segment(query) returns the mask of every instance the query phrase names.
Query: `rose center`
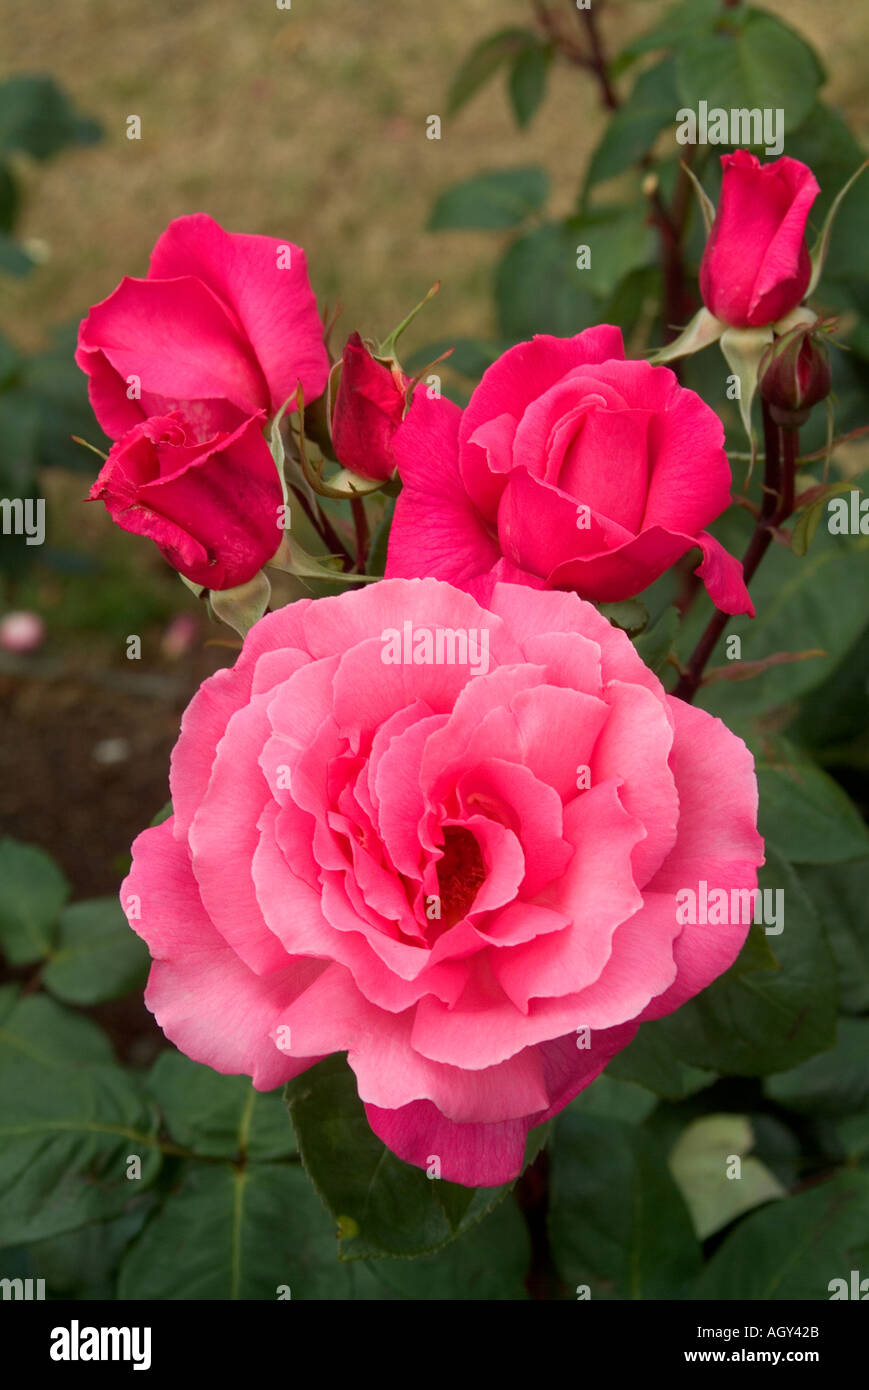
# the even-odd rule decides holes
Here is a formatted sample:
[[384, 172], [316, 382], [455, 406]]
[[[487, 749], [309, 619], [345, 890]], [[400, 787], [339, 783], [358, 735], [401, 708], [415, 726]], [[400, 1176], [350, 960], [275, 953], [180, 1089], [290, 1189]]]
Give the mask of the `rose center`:
[[477, 840], [470, 831], [462, 827], [448, 826], [443, 831], [443, 855], [436, 865], [441, 905], [440, 929], [452, 926], [467, 914], [486, 875], [481, 852]]

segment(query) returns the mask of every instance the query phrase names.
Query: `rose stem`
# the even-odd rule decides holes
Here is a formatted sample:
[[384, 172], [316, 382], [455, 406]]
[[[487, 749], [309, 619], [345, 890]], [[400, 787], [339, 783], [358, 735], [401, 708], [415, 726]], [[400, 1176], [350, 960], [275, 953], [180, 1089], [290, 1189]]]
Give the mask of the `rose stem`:
[[369, 530], [368, 521], [363, 500], [356, 496], [351, 502], [355, 530], [356, 544], [356, 571], [361, 574], [365, 573], [369, 542]]
[[515, 1197], [527, 1227], [531, 1245], [531, 1263], [525, 1279], [525, 1285], [532, 1300], [550, 1301], [564, 1297], [565, 1289], [552, 1257], [548, 1234], [549, 1188], [549, 1155], [545, 1146], [520, 1177], [515, 1188]]
[[303, 492], [294, 487], [293, 492], [311, 523], [331, 552], [342, 556], [342, 567], [346, 573], [352, 566], [352, 559], [344, 544], [321, 509], [317, 507], [316, 514]]
[[598, 79], [604, 104], [610, 111], [615, 111], [620, 105], [619, 99], [610, 82], [607, 70], [607, 63], [599, 31], [597, 13], [592, 7], [579, 11], [572, 5], [579, 21], [584, 22], [590, 45], [592, 57], [591, 65]]
[[[798, 429], [779, 427], [772, 419], [767, 403], [763, 401], [763, 421], [765, 456], [764, 492], [761, 510], [742, 563], [745, 582], [749, 584], [772, 541], [774, 529], [779, 526], [792, 514], [794, 507], [794, 479], [798, 449]], [[730, 615], [717, 611], [703, 633], [673, 694], [690, 703], [700, 686], [704, 668], [727, 624]]]
[[597, 26], [597, 17], [589, 11], [576, 12], [574, 0], [571, 0], [571, 5], [581, 22], [585, 20], [592, 53], [589, 53], [566, 33], [543, 0], [532, 0], [538, 25], [564, 57], [573, 64], [593, 72], [597, 78], [603, 103], [609, 110], [616, 110], [620, 104], [619, 99], [610, 82], [607, 72], [607, 64]]

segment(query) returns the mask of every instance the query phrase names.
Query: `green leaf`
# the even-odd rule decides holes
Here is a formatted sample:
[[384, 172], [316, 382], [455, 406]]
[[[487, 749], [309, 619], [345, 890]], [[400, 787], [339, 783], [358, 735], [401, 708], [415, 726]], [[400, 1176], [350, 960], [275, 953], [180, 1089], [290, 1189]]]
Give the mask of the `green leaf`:
[[69, 894], [69, 886], [65, 877], [51, 857], [38, 847], [3, 837], [0, 841], [0, 947], [10, 963], [16, 966], [30, 964], [43, 958], [52, 951], [58, 917]]
[[621, 328], [625, 342], [632, 345], [638, 331], [642, 331], [644, 342], [647, 335], [646, 324], [660, 302], [661, 272], [660, 266], [648, 266], [630, 271], [618, 283], [601, 312], [601, 321]]
[[784, 911], [782, 932], [768, 938], [779, 969], [759, 968], [746, 971], [740, 957], [729, 971], [672, 1015], [645, 1026], [659, 1030], [678, 1058], [723, 1073], [754, 1076], [787, 1069], [829, 1046], [834, 1036], [836, 1001], [834, 968], [830, 949], [813, 906], [790, 864], [769, 848], [766, 865], [759, 871], [759, 888], [774, 895], [780, 891]]
[[849, 1277], [850, 1269], [864, 1267], [869, 1256], [869, 1176], [853, 1173], [837, 1177], [800, 1195], [775, 1204], [746, 1218], [726, 1239], [709, 1261], [690, 1293], [693, 1298], [708, 1300], [825, 1300], [831, 1296], [830, 1281]]
[[388, 545], [395, 508], [396, 498], [390, 497], [387, 501], [380, 521], [375, 529], [368, 558], [367, 569], [371, 575], [384, 575], [388, 550]]
[[869, 881], [869, 858], [831, 867], [803, 866], [799, 871], [799, 876], [813, 903], [829, 939], [837, 970], [839, 983], [840, 1007], [847, 1013], [869, 1012], [869, 915], [866, 911], [866, 892]]
[[488, 81], [495, 75], [502, 66], [529, 47], [539, 47], [539, 40], [532, 30], [510, 27], [494, 33], [477, 44], [462, 64], [451, 85], [448, 98], [448, 113], [454, 114]]
[[756, 760], [759, 795], [759, 829], [765, 840], [793, 863], [839, 863], [869, 855], [869, 833], [856, 807], [837, 782], [784, 738], [764, 740], [764, 752]]
[[[864, 152], [841, 115], [819, 101], [808, 114], [799, 129], [788, 139], [788, 153], [811, 167], [821, 185], [821, 192], [812, 210], [812, 224], [820, 229], [836, 197], [864, 159]], [[866, 280], [865, 228], [869, 211], [869, 182], [862, 178], [849, 193], [837, 215], [831, 238], [831, 254], [827, 261], [819, 296], [824, 299], [831, 281]]]
[[5, 391], [14, 381], [20, 372], [24, 359], [16, 347], [7, 339], [0, 335], [0, 391]]
[[[0, 1246], [38, 1240], [116, 1216], [155, 1178], [162, 1157], [156, 1143], [156, 1112], [145, 1101], [132, 1077], [112, 1063], [110, 1043], [95, 1025], [39, 994], [16, 1000], [13, 994], [0, 990]], [[126, 1178], [129, 1155], [141, 1157], [141, 1179]]]
[[838, 1024], [836, 1045], [831, 1049], [816, 1055], [795, 1068], [766, 1079], [764, 1083], [764, 1094], [787, 1109], [798, 1112], [834, 1116], [846, 1115], [864, 1109], [869, 1103], [869, 1019], [841, 1018]]
[[806, 292], [807, 297], [813, 294], [823, 273], [830, 247], [835, 222], [842, 204], [846, 196], [866, 169], [869, 161], [863, 161], [838, 192], [828, 212], [820, 232], [810, 254], [812, 269], [811, 277]]
[[242, 1155], [255, 1160], [275, 1159], [296, 1152], [295, 1136], [280, 1091], [268, 1093], [257, 1092], [246, 1077], [222, 1075], [174, 1051], [164, 1050], [156, 1060], [148, 1077], [148, 1088], [163, 1112], [167, 1127], [174, 1141], [199, 1155], [231, 1158]]
[[[0, 494], [7, 498], [18, 498], [26, 506], [28, 500], [36, 501], [39, 496], [36, 468], [37, 461], [38, 421], [36, 410], [17, 387], [0, 394]], [[31, 546], [25, 534], [3, 534], [3, 542], [0, 548], [0, 570], [17, 578], [32, 564], [40, 547]], [[43, 558], [47, 547], [42, 547]]]
[[624, 66], [625, 60], [632, 61], [643, 54], [665, 48], [677, 48], [691, 38], [711, 32], [721, 16], [721, 0], [682, 0], [682, 3], [672, 6], [658, 23], [637, 38], [630, 41], [620, 53], [617, 61]]
[[[271, 583], [264, 570], [260, 570], [252, 579], [241, 585], [229, 589], [209, 591], [209, 603], [215, 616], [232, 628], [244, 638], [250, 629], [266, 613], [271, 597]], [[290, 544], [290, 537], [285, 532], [284, 542]]]
[[574, 239], [574, 264], [578, 258], [577, 247], [589, 247], [589, 268], [579, 272], [584, 278], [587, 290], [595, 295], [610, 296], [627, 273], [647, 267], [656, 260], [656, 243], [654, 231], [648, 224], [645, 205], [635, 204], [597, 207], [568, 222], [567, 227]]
[[30, 1243], [27, 1248], [29, 1263], [35, 1277], [44, 1277], [50, 1293], [91, 1300], [114, 1300], [117, 1271], [126, 1248], [156, 1208], [158, 1201], [153, 1189], [131, 1197], [123, 1214], [111, 1220], [95, 1223], [76, 1231]]
[[666, 58], [639, 76], [629, 96], [609, 119], [603, 136], [592, 157], [585, 183], [585, 191], [637, 164], [652, 147], [660, 131], [673, 122], [678, 103], [675, 62], [670, 58]]
[[507, 1194], [510, 1185], [472, 1190], [435, 1178], [429, 1179], [425, 1171], [401, 1161], [372, 1133], [357, 1093], [355, 1077], [341, 1055], [326, 1060], [288, 1084], [287, 1095], [300, 1153], [306, 1170], [338, 1226], [342, 1259], [360, 1259], [390, 1255], [414, 1256], [435, 1251], [475, 1224]]
[[512, 64], [509, 81], [509, 93], [516, 121], [520, 128], [525, 128], [530, 122], [543, 100], [552, 53], [552, 49], [540, 44], [532, 44], [523, 49]]
[[664, 364], [682, 357], [693, 355], [720, 339], [725, 326], [703, 306], [694, 316], [673, 341], [648, 353], [649, 360], [656, 365]]
[[[669, 1168], [688, 1207], [698, 1239], [704, 1240], [746, 1212], [765, 1202], [786, 1196], [785, 1188], [758, 1158], [746, 1156], [755, 1145], [749, 1116], [729, 1114], [706, 1115], [687, 1126], [670, 1152]], [[738, 1167], [732, 1162], [739, 1159]]]
[[569, 1104], [572, 1111], [637, 1124], [641, 1123], [651, 1114], [657, 1103], [657, 1098], [642, 1086], [632, 1082], [616, 1080], [606, 1072], [578, 1094]]
[[822, 490], [815, 500], [807, 503], [798, 503], [799, 509], [796, 522], [791, 532], [791, 548], [794, 554], [802, 556], [807, 554], [821, 522], [826, 516], [829, 498], [853, 489], [853, 484], [850, 479], [837, 482]]
[[619, 1121], [567, 1111], [557, 1120], [551, 1165], [549, 1227], [552, 1252], [560, 1271], [571, 1287], [588, 1286], [591, 1299], [650, 1299], [679, 1297], [682, 1286], [696, 1275], [700, 1266], [700, 1249], [693, 1234], [689, 1214], [657, 1146], [644, 1130]]
[[676, 58], [676, 76], [680, 105], [698, 110], [700, 101], [705, 101], [709, 109], [782, 109], [784, 133], [796, 130], [813, 106], [818, 89], [826, 75], [814, 52], [797, 33], [772, 15], [750, 9], [730, 27], [721, 26], [717, 33], [697, 35], [679, 46]]
[[[734, 618], [728, 623], [727, 635], [740, 635], [742, 660], [761, 660], [771, 653], [799, 648], [824, 650], [828, 658], [778, 665], [745, 682], [717, 682], [701, 689], [697, 702], [731, 726], [745, 716], [757, 714], [796, 698], [827, 681], [864, 630], [869, 619], [869, 538], [838, 537], [821, 528], [807, 557], [799, 558], [780, 545], [772, 545], [752, 581], [751, 590], [757, 611], [756, 619]], [[725, 524], [712, 530], [732, 554], [744, 553], [746, 528], [741, 518], [728, 515]], [[690, 622], [681, 624], [680, 655], [686, 658], [711, 610], [697, 603]], [[720, 642], [710, 658], [710, 667], [725, 662], [725, 644]]]
[[232, 1165], [188, 1162], [166, 1203], [127, 1253], [121, 1268], [118, 1297], [122, 1300], [277, 1300], [281, 1296], [295, 1300], [358, 1299], [371, 1284], [366, 1271], [340, 1264], [329, 1220], [301, 1169], [294, 1164], [255, 1163], [239, 1169]]
[[673, 606], [669, 606], [653, 624], [638, 636], [635, 642], [636, 649], [644, 662], [659, 677], [667, 668], [669, 658], [673, 651], [679, 626], [679, 611]]
[[18, 183], [11, 169], [7, 164], [0, 162], [0, 233], [11, 234], [18, 216], [20, 200]]
[[558, 336], [571, 336], [598, 321], [598, 307], [586, 287], [585, 272], [577, 268], [577, 241], [571, 221], [545, 224], [515, 240], [498, 264], [495, 273], [495, 297], [499, 336], [512, 342], [529, 339], [536, 333], [548, 333]]
[[854, 1166], [861, 1160], [869, 1156], [869, 1113], [864, 1112], [839, 1120], [835, 1127], [836, 1133], [845, 1153], [847, 1164]]
[[142, 987], [147, 976], [150, 960], [146, 945], [131, 929], [116, 897], [107, 897], [79, 902], [65, 909], [60, 918], [58, 945], [52, 952], [42, 976], [45, 987], [58, 998], [69, 1004], [87, 1005], [105, 1002]]
[[520, 1301], [528, 1298], [524, 1280], [530, 1261], [530, 1243], [527, 1227], [515, 1203], [508, 1200], [501, 1204], [475, 1228], [438, 1253], [409, 1260], [381, 1259], [371, 1261], [369, 1267], [374, 1278], [394, 1299], [419, 1301], [442, 1300], [503, 1300]]
[[[819, 761], [828, 762], [830, 751], [866, 733], [866, 673], [869, 668], [869, 627], [867, 627], [829, 676], [802, 699], [793, 719], [787, 726], [787, 734], [794, 741], [812, 751]], [[847, 764], [851, 758], [846, 752], [844, 760]]]
[[100, 127], [94, 122], [79, 115], [63, 92], [50, 77], [32, 75], [16, 75], [0, 83], [0, 154], [23, 153], [39, 160], [47, 159], [69, 144], [91, 144], [101, 138]]
[[602, 602], [597, 605], [602, 615], [613, 625], [633, 636], [642, 632], [648, 624], [648, 611], [643, 603], [632, 599], [613, 602]]
[[714, 1073], [686, 1064], [679, 1059], [655, 1023], [647, 1023], [640, 1026], [638, 1033], [628, 1047], [619, 1052], [607, 1066], [605, 1076], [610, 1079], [636, 1083], [659, 1096], [678, 1101], [710, 1085], [715, 1079]]
[[40, 466], [64, 467], [80, 473], [92, 474], [97, 463], [92, 454], [73, 442], [72, 435], [84, 437], [105, 453], [111, 444], [95, 421], [88, 398], [87, 379], [74, 360], [78, 323], [72, 323], [55, 330], [51, 344], [47, 349], [27, 358], [22, 375], [22, 385], [19, 395], [20, 403], [33, 411], [36, 423], [35, 455]]
[[739, 412], [747, 438], [752, 442], [752, 406], [757, 387], [759, 365], [768, 347], [773, 341], [773, 330], [771, 326], [751, 328], [727, 327], [721, 335], [720, 347], [732, 374], [736, 376], [739, 384]]
[[541, 166], [485, 171], [447, 189], [438, 197], [428, 223], [429, 230], [463, 229], [502, 230], [517, 227], [530, 215], [541, 210], [548, 196], [548, 176]]

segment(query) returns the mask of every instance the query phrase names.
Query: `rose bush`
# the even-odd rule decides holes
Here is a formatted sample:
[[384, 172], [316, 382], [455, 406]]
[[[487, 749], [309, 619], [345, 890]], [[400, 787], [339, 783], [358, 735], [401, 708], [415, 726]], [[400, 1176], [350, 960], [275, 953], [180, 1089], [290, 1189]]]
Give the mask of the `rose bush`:
[[156, 242], [145, 279], [126, 277], [109, 297], [92, 308], [80, 328], [76, 362], [88, 374], [91, 405], [105, 433], [114, 440], [152, 414], [162, 416], [181, 406], [200, 442], [218, 431], [232, 431], [258, 410], [274, 415], [302, 384], [307, 402], [323, 393], [329, 368], [316, 301], [308, 280], [304, 250], [267, 236], [230, 234], [203, 212], [175, 219]]
[[797, 160], [786, 156], [765, 165], [746, 149], [721, 156], [723, 175], [720, 197], [715, 220], [705, 249], [700, 272], [700, 287], [705, 306], [722, 322], [733, 327], [757, 327], [776, 323], [801, 303], [810, 282], [811, 264], [805, 236], [807, 218], [821, 187], [809, 167]]
[[564, 340], [542, 334], [509, 350], [487, 370], [464, 411], [448, 400], [418, 392], [392, 444], [404, 487], [397, 503], [389, 544], [387, 576], [405, 577], [431, 575], [451, 581], [485, 601], [498, 579], [576, 591], [583, 597], [607, 602], [636, 596], [690, 549], [700, 547], [704, 559], [697, 571], [716, 605], [727, 613], [754, 613], [739, 564], [704, 528], [729, 506], [731, 477], [720, 418], [693, 392], [681, 387], [671, 370], [625, 359], [620, 329], [603, 325]]
[[[762, 855], [753, 760], [745, 745], [712, 716], [668, 696], [624, 635], [578, 597], [501, 583], [485, 607], [447, 583], [395, 580], [333, 598], [298, 602], [263, 618], [250, 632], [235, 666], [208, 678], [187, 710], [171, 763], [174, 817], [138, 837], [121, 901], [154, 957], [146, 999], [166, 1035], [190, 1057], [225, 1073], [248, 1073], [260, 1090], [274, 1088], [329, 1053], [346, 1051], [373, 1131], [401, 1158], [423, 1167], [437, 1153], [443, 1177], [469, 1185], [502, 1183], [518, 1175], [528, 1129], [555, 1114], [632, 1039], [640, 1021], [668, 1014], [733, 963], [748, 927], [681, 925], [675, 895], [704, 879], [719, 888], [752, 890]], [[443, 661], [431, 660], [420, 633], [452, 635]], [[461, 633], [486, 662], [462, 660]], [[397, 633], [406, 661], [388, 658]]]
[[245, 420], [231, 433], [219, 432], [201, 444], [181, 411], [152, 417], [131, 428], [115, 443], [89, 494], [89, 500], [102, 500], [113, 519], [122, 529], [152, 538], [170, 564], [189, 580], [215, 590], [231, 588], [250, 580], [274, 554], [283, 535], [277, 524], [283, 496], [277, 469], [262, 432], [262, 413]]

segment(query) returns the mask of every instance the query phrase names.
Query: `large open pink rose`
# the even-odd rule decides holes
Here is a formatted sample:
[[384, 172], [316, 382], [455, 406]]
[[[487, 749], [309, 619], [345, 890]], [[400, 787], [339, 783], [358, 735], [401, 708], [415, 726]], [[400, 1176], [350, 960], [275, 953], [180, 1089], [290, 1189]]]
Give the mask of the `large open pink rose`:
[[224, 1073], [249, 1073], [257, 1089], [272, 1089], [328, 1054], [346, 1051], [372, 1128], [403, 1160], [423, 1166], [438, 1154], [443, 1177], [469, 1185], [501, 1183], [518, 1175], [528, 1129], [560, 1111], [634, 1036], [638, 1023], [673, 1011], [734, 962], [748, 926], [681, 925], [676, 895], [705, 881], [719, 889], [752, 891], [762, 855], [753, 760], [745, 745], [712, 716], [668, 696], [623, 634], [577, 596], [499, 584], [487, 608], [446, 583], [386, 580], [368, 590], [284, 607], [252, 628], [236, 666], [207, 680], [185, 714], [170, 773], [175, 817], [139, 836], [121, 901], [154, 958], [146, 999], [164, 1032], [189, 1056]]
[[704, 556], [698, 570], [714, 603], [726, 613], [754, 613], [739, 563], [704, 528], [730, 504], [731, 475], [718, 416], [695, 392], [682, 388], [671, 370], [625, 359], [620, 329], [602, 325], [565, 340], [542, 334], [509, 350], [487, 370], [464, 412], [447, 399], [432, 399], [419, 390], [392, 444], [403, 486], [391, 530], [386, 574], [391, 577], [433, 576], [446, 579], [485, 601], [498, 579], [572, 590], [596, 602], [635, 597], [687, 552], [698, 546]]
[[125, 277], [115, 291], [90, 311], [80, 328], [76, 362], [88, 374], [91, 405], [105, 433], [115, 439], [150, 415], [163, 416], [180, 407], [201, 440], [237, 428], [244, 418], [261, 411], [272, 416], [296, 391], [300, 381], [308, 402], [323, 392], [329, 368], [322, 327], [308, 277], [304, 251], [293, 244], [262, 235], [229, 234], [211, 218], [201, 213], [175, 219], [155, 244], [146, 279]]

